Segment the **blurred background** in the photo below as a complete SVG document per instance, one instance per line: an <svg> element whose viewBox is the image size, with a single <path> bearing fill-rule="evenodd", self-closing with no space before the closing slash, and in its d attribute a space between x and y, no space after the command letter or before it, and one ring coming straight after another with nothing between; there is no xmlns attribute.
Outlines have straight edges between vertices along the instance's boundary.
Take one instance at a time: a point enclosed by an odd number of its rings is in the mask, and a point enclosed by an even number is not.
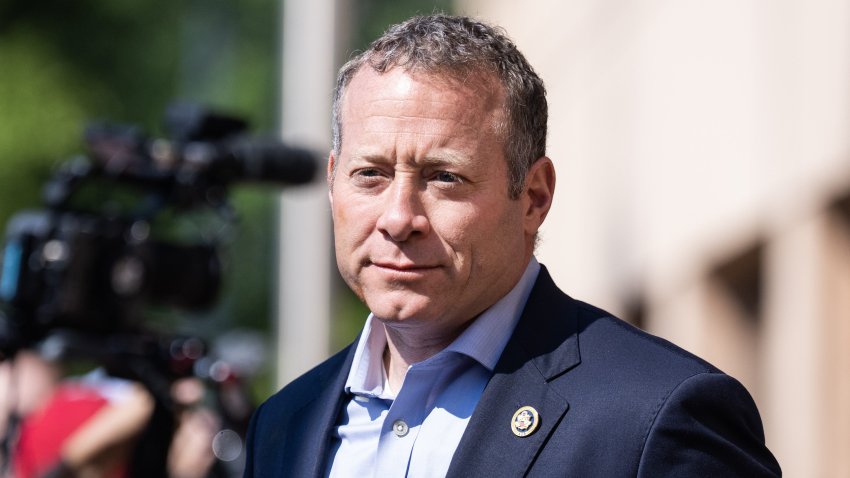
<svg viewBox="0 0 850 478"><path fill-rule="evenodd" d="M327 0L315 2L291 0L100 2L32 2L5 0L0 8L0 219L3 224L19 210L41 207L41 186L58 165L84 150L81 139L86 123L104 119L138 125L153 136L163 135L162 113L174 100L188 100L248 119L252 132L271 134L318 152L321 162L330 144L330 103L336 71L354 50L363 48L389 25L417 13L440 11L470 14L504 27L546 82L550 104L549 153L559 173L555 204L543 230L538 257L566 293L604 308L711 361L746 384L762 411L768 443L788 476L850 477L850 232L850 3L846 0L791 1L597 0L512 2L505 0ZM367 312L340 282L335 268L325 185L319 179L311 185L280 189L273 186L236 185L230 194L239 220L226 237L222 294L211 311L153 311L163 329L200 335L243 364L255 403L354 339Z"/></svg>

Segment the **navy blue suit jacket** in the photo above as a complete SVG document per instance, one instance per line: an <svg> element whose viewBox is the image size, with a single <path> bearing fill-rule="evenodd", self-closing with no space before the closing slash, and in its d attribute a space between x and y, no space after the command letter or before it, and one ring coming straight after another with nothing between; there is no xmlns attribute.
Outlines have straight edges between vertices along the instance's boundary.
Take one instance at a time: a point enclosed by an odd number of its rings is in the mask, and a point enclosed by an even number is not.
<svg viewBox="0 0 850 478"><path fill-rule="evenodd" d="M778 464L764 444L762 424L754 402L741 384L706 362L665 341L642 332L599 309L570 298L556 287L546 270L542 268L520 320L470 420L450 466L448 476L466 477L561 476L588 477L674 476L753 477L782 475ZM249 432L245 477L300 477L321 476L326 468L333 427L347 398L343 390L355 346L350 346L276 393L255 412ZM527 404L537 409L540 419L538 430L526 437L515 437L510 426L514 411Z"/></svg>

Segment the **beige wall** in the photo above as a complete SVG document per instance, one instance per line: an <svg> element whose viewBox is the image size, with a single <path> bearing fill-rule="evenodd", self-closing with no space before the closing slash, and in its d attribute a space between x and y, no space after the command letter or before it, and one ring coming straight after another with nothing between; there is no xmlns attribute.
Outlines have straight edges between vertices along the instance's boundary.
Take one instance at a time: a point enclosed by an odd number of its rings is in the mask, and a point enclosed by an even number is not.
<svg viewBox="0 0 850 478"><path fill-rule="evenodd" d="M832 202L850 195L850 1L732 0L571 0L466 0L457 2L458 10L503 26L547 82L550 104L549 152L559 170L556 203L544 229L539 256L567 292L625 316L639 306L643 312L642 326L703 356L740 379L750 389L761 409L770 445L788 476L850 476L850 236L846 211Z"/></svg>

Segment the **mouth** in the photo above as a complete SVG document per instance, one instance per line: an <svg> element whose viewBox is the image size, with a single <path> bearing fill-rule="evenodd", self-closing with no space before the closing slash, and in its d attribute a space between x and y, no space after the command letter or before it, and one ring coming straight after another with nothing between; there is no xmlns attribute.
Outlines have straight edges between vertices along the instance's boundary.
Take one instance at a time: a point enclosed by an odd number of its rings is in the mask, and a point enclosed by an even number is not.
<svg viewBox="0 0 850 478"><path fill-rule="evenodd" d="M393 274L402 275L415 275L439 269L439 266L435 265L423 265L411 263L381 262L371 262L370 265L382 271Z"/></svg>

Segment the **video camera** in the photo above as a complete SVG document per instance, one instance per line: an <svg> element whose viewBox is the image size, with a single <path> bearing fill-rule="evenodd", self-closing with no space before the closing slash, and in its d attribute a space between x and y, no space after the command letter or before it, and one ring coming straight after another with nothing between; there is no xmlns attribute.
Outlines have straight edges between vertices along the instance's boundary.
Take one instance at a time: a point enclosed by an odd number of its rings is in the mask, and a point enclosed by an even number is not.
<svg viewBox="0 0 850 478"><path fill-rule="evenodd" d="M247 123L242 120L208 111L194 105L178 104L167 109L165 120L168 139L148 139L137 127L94 123L84 134L90 155L73 159L62 165L44 186L45 209L15 214L8 222L0 272L0 351L5 357L44 338L58 329L90 336L132 332L139 323L142 305L161 304L192 311L210 306L217 297L222 274L218 238L163 239L158 232L163 217L178 218L201 210L217 212L218 217L232 221L228 200L229 187L235 183L252 182L279 184L298 184L312 181L316 168L315 156L307 150L288 147L275 140L260 140L246 136Z"/></svg>

